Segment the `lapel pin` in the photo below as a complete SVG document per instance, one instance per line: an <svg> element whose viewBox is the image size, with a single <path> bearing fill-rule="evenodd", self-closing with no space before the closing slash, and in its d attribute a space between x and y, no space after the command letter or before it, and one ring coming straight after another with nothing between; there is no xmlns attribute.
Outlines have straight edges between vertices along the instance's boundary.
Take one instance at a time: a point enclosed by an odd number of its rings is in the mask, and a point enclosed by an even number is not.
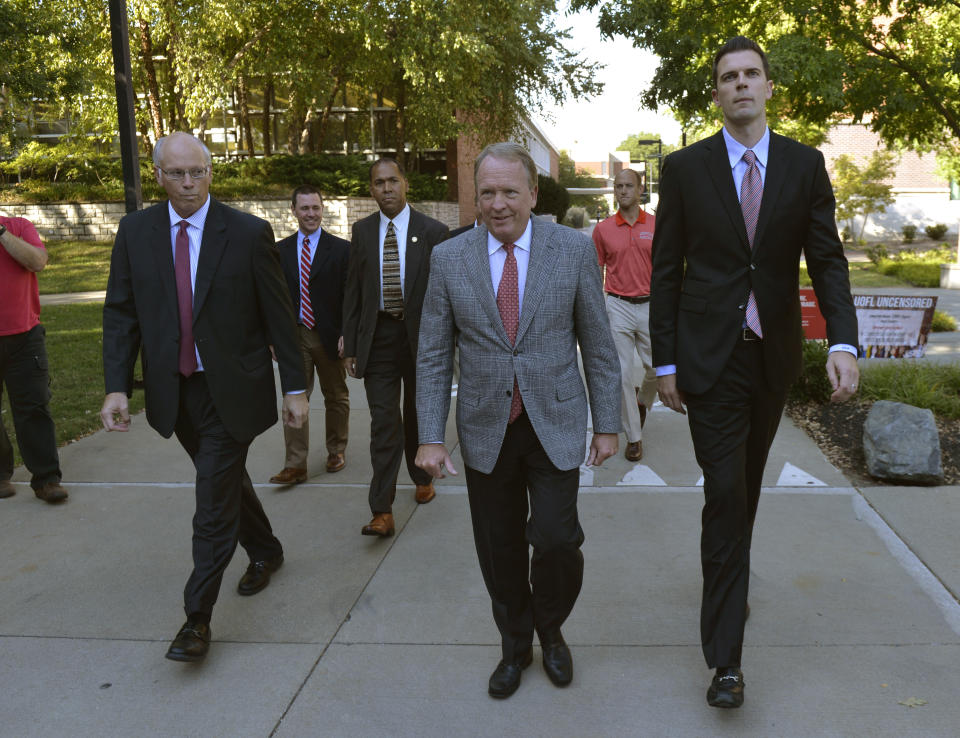
<svg viewBox="0 0 960 738"><path fill-rule="evenodd" d="M413 244L414 243L417 243L418 239L416 236L413 236L411 240Z"/></svg>

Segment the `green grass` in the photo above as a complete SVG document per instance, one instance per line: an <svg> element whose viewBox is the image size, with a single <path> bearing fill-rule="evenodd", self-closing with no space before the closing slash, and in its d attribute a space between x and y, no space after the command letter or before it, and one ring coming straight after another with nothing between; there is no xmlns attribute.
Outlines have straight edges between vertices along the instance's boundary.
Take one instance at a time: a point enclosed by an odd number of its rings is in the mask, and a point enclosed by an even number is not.
<svg viewBox="0 0 960 738"><path fill-rule="evenodd" d="M48 355L52 394L50 405L56 428L58 447L101 428L99 411L104 395L102 364L102 305L88 303L81 304L43 307L41 319L46 328L46 346ZM5 391L2 409L3 422L13 442L15 435ZM143 407L143 391L137 390L130 401L131 412L139 412ZM17 446L14 441L15 466L22 463Z"/></svg>
<svg viewBox="0 0 960 738"><path fill-rule="evenodd" d="M48 266L37 276L41 295L74 292L102 290L106 289L112 246L112 241L51 241L46 244L49 256Z"/></svg>
<svg viewBox="0 0 960 738"><path fill-rule="evenodd" d="M951 419L960 419L960 366L952 364L927 363L902 360L862 366L860 393L864 400L890 400L930 409L936 416Z"/></svg>
<svg viewBox="0 0 960 738"><path fill-rule="evenodd" d="M871 262L850 262L849 267L849 275L852 288L893 287L908 287L912 285L908 282L894 275L881 274ZM800 287L811 287L812 283L810 279L805 264L800 265Z"/></svg>

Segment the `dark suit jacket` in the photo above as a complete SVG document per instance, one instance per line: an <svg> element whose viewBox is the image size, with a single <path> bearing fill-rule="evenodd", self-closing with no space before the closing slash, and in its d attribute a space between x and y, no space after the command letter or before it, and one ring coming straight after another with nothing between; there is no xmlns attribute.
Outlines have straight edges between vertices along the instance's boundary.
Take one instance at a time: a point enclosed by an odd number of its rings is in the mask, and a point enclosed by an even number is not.
<svg viewBox="0 0 960 738"><path fill-rule="evenodd" d="M348 265L350 243L322 229L311 267L309 284L310 300L314 315L316 331L329 358L334 359L338 356L337 343L343 332L343 303ZM283 269L292 302L294 317L299 316L300 305L299 263L301 246L298 232L278 242Z"/></svg>
<svg viewBox="0 0 960 738"><path fill-rule="evenodd" d="M270 224L211 199L202 240L194 287L193 332L216 410L229 433L240 441L248 441L277 421L276 393L269 344L274 344L284 393L306 387L292 309ZM173 433L178 413L180 379L178 368L179 318L167 201L127 215L121 220L115 241L103 314L103 355L106 392L131 392L135 359L141 353L148 422L165 438Z"/></svg>
<svg viewBox="0 0 960 738"><path fill-rule="evenodd" d="M857 320L850 293L847 262L837 233L834 196L820 152L777 134L770 134L769 156L754 246L750 248L722 132L669 155L664 161L653 249L650 325L654 365L676 364L678 389L698 395L712 386L725 366L739 335L749 291L755 291L764 338L762 346L769 386L781 390L797 378L802 368L800 307L798 289L799 259L803 252L827 327L829 342L857 345Z"/></svg>
<svg viewBox="0 0 960 738"><path fill-rule="evenodd" d="M358 376L363 377L376 327L380 296L379 225L381 216L379 211L356 222L353 226L348 274L344 303L344 356L356 356ZM411 208L408 228L404 272L404 311L411 356L416 357L421 311L429 275L430 258L433 247L447 238L449 234L447 226Z"/></svg>
<svg viewBox="0 0 960 738"><path fill-rule="evenodd" d="M450 238L455 237L471 230L477 227L477 223L472 223L458 228L450 232Z"/></svg>

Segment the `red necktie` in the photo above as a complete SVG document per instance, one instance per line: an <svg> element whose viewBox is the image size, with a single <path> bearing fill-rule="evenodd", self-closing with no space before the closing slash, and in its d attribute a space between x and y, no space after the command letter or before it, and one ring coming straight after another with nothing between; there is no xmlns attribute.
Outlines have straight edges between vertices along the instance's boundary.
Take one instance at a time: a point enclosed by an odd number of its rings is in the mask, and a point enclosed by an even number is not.
<svg viewBox="0 0 960 738"><path fill-rule="evenodd" d="M752 150L746 150L742 157L748 168L742 180L740 198L745 225L749 243L752 249L756 230L762 196L763 185L755 154ZM748 298L745 315L745 321L748 327L758 336L762 337L762 330L758 312L757 300L752 289Z"/></svg>
<svg viewBox="0 0 960 738"><path fill-rule="evenodd" d="M300 258L300 297L302 321L303 325L311 330L315 325L315 321L312 309L309 290L309 284L311 265L311 260L309 244L309 238L305 237L303 243Z"/></svg>
<svg viewBox="0 0 960 738"><path fill-rule="evenodd" d="M503 244L507 254L500 283L498 288L496 301L506 333L512 345L515 343L519 321L519 299L518 270L516 258L513 252L515 244ZM522 411L522 400L515 375L510 412L508 423L512 423L518 418Z"/></svg>
<svg viewBox="0 0 960 738"><path fill-rule="evenodd" d="M187 231L188 222L181 219L175 241L175 272L177 289L180 329L180 338L178 368L182 376L189 377L197 369L194 338L192 330L193 314L192 310L193 294L191 278L189 243Z"/></svg>

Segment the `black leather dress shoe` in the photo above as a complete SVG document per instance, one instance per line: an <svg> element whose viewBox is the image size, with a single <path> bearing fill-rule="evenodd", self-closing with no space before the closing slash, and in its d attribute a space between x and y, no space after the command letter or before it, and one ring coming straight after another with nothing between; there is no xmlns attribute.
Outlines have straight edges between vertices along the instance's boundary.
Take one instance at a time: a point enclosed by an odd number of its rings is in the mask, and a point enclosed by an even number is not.
<svg viewBox="0 0 960 738"><path fill-rule="evenodd" d="M258 593L269 584L271 574L281 567L283 560L283 555L281 554L269 560L251 561L245 573L241 578L238 584L238 591L240 595L248 596Z"/></svg>
<svg viewBox="0 0 960 738"><path fill-rule="evenodd" d="M488 692L492 697L500 699L508 697L514 693L520 685L522 670L528 667L532 662L532 649L522 654L514 661L501 660L489 679Z"/></svg>
<svg viewBox="0 0 960 738"><path fill-rule="evenodd" d="M211 637L211 631L209 625L204 623L198 623L188 620L182 627L171 644L166 655L167 659L184 662L193 662L202 660L207 654Z"/></svg>
<svg viewBox="0 0 960 738"><path fill-rule="evenodd" d="M739 708L744 702L744 681L742 672L739 667L723 667L718 668L707 693L707 701L710 706L724 708Z"/></svg>
<svg viewBox="0 0 960 738"><path fill-rule="evenodd" d="M572 680L573 672L572 655L561 633L558 631L552 634L541 637L542 660L544 669L549 679L555 686L562 687L569 685Z"/></svg>

